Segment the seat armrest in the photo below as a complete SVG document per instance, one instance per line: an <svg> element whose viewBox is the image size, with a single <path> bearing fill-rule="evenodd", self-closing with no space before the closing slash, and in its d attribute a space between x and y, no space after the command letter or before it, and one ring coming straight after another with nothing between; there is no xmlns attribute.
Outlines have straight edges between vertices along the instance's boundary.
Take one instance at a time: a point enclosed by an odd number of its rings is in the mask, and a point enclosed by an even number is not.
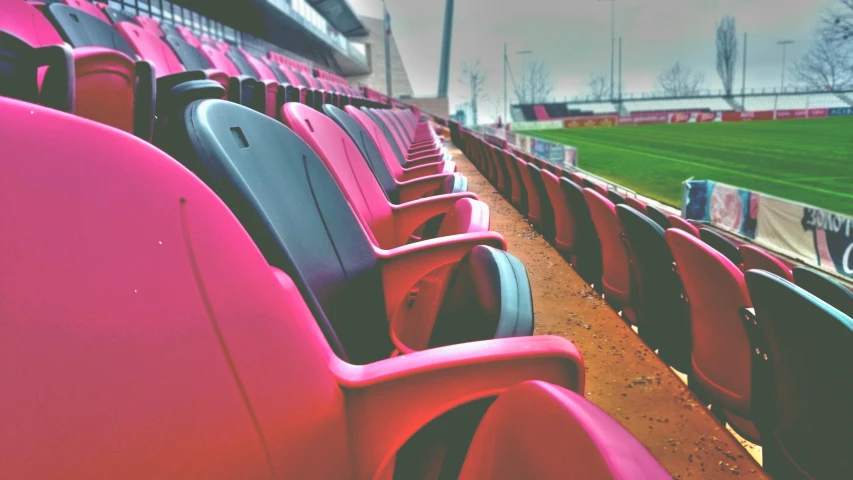
<svg viewBox="0 0 853 480"><path fill-rule="evenodd" d="M401 204L419 199L425 195L441 187L443 183L449 174L439 174L422 177L398 183L398 196Z"/></svg>
<svg viewBox="0 0 853 480"><path fill-rule="evenodd" d="M470 199L469 195L456 193L425 198L399 205L392 205L392 212L394 219L396 245L403 245L407 243L416 229L432 217L449 212L455 206L457 202L463 199ZM488 225L484 231L488 231ZM462 233L473 233L471 232L458 232Z"/></svg>
<svg viewBox="0 0 853 480"><path fill-rule="evenodd" d="M76 100L76 83L73 54L69 46L63 45L55 45L32 49L33 57L37 66L48 66L45 76L39 101L45 106L69 113L74 113Z"/></svg>
<svg viewBox="0 0 853 480"><path fill-rule="evenodd" d="M157 78L157 92L169 92L171 88L181 83L196 80L203 80L207 79L205 72L199 71L188 71L162 76Z"/></svg>
<svg viewBox="0 0 853 480"><path fill-rule="evenodd" d="M507 247L505 239L500 234L493 232L486 232L450 236L422 241L390 250L377 250L382 271L382 275L385 292L386 313L388 319L393 319L395 313L404 300L407 294L416 283L428 274L440 267L458 262L473 246L484 245L506 251Z"/></svg>
<svg viewBox="0 0 853 480"><path fill-rule="evenodd" d="M542 380L582 394L585 380L584 362L578 349L566 339L554 335L481 341L438 348L388 359L363 366L352 366L331 358L331 368L341 386L347 391L346 400L352 428L364 440L352 443L358 470L356 477L374 478L391 460L401 445L422 427L442 414L465 403L498 395L515 385L530 380Z"/></svg>
<svg viewBox="0 0 853 480"><path fill-rule="evenodd" d="M405 168L409 168L414 167L442 162L444 159L442 153L438 153L424 157L419 157L412 159L408 159L407 163Z"/></svg>
<svg viewBox="0 0 853 480"><path fill-rule="evenodd" d="M406 168L403 169L403 181L412 180L426 176L444 173L444 161L439 163L434 163L416 167Z"/></svg>
<svg viewBox="0 0 853 480"><path fill-rule="evenodd" d="M137 61L135 65L136 81L134 99L134 133L137 137L150 142L152 139L154 122L157 88L153 64L147 61Z"/></svg>

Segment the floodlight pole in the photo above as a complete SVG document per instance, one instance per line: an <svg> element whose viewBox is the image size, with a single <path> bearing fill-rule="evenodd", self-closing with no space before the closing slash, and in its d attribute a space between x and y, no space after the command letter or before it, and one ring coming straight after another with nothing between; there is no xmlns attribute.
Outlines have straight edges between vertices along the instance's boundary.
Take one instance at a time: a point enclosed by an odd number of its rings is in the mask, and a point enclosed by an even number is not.
<svg viewBox="0 0 853 480"><path fill-rule="evenodd" d="M615 0L610 0L611 6L611 61L610 84L610 96L611 102L614 97L614 64L615 58L614 59L615 40Z"/></svg>
<svg viewBox="0 0 853 480"><path fill-rule="evenodd" d="M781 86L781 91L785 92L784 91L785 68L786 60L786 50L787 46L792 44L795 42L790 40L777 41L777 45L782 45L782 63Z"/></svg>
<svg viewBox="0 0 853 480"><path fill-rule="evenodd" d="M622 85L623 87L622 80L622 37L619 37L619 72L618 93L618 99L621 104L622 98ZM621 105L620 110L621 112Z"/></svg>
<svg viewBox="0 0 853 480"><path fill-rule="evenodd" d="M745 89L746 83L747 61L747 34L745 31L744 36L744 45L743 62L742 85L742 101L741 105L743 110L745 103Z"/></svg>
<svg viewBox="0 0 853 480"><path fill-rule="evenodd" d="M504 43L503 62L503 84L504 90L503 94L504 106L504 122L508 122L508 97L507 78L508 62L507 45L508 44Z"/></svg>

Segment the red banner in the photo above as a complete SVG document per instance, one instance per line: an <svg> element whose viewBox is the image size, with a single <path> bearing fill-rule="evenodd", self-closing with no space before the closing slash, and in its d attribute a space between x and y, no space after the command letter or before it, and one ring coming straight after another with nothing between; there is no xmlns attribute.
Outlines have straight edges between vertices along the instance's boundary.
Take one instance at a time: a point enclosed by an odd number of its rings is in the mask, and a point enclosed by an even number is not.
<svg viewBox="0 0 853 480"><path fill-rule="evenodd" d="M667 123L669 119L669 114L665 112L663 113L639 113L628 116L619 117L618 121L619 125L630 125L653 124Z"/></svg>
<svg viewBox="0 0 853 480"><path fill-rule="evenodd" d="M808 114L808 110L801 109L799 110L776 110L776 119L802 119L807 118Z"/></svg>
<svg viewBox="0 0 853 480"><path fill-rule="evenodd" d="M698 123L714 122L718 117L718 112L702 112L697 115L695 121Z"/></svg>
<svg viewBox="0 0 853 480"><path fill-rule="evenodd" d="M676 124L683 123L689 123L693 115L689 112L677 112L670 115L669 122Z"/></svg>
<svg viewBox="0 0 853 480"><path fill-rule="evenodd" d="M828 115L828 109L826 108L819 108L815 109L809 109L808 112L808 118L826 118Z"/></svg>
<svg viewBox="0 0 853 480"><path fill-rule="evenodd" d="M759 120L774 120L774 111L770 110L771 111L743 111L745 112L728 111L722 112L722 122L728 122L750 121Z"/></svg>
<svg viewBox="0 0 853 480"><path fill-rule="evenodd" d="M617 121L615 116L591 116L589 117L578 117L570 119L566 119L564 122L564 128L568 129L573 128L604 127L611 127L616 125Z"/></svg>

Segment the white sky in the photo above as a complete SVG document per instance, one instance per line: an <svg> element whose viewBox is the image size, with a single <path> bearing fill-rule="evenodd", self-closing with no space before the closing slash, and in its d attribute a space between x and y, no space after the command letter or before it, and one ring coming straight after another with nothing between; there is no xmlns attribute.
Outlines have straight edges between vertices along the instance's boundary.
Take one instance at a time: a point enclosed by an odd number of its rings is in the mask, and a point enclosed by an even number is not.
<svg viewBox="0 0 853 480"><path fill-rule="evenodd" d="M785 39L796 41L788 49L788 62L804 54L810 45L813 31L822 12L838 0L615 0L616 37L623 36L623 78L626 93L654 91L657 75L678 60L705 74L707 88L720 89L721 85L715 70L714 24L727 13L736 17L740 44L744 32L748 32L747 88L779 87L782 68L782 50L775 42ZM480 60L490 75L486 87L490 99L480 108L484 116L492 117L503 110L503 42L507 43L513 70L518 78L523 60L513 53L519 50L532 50L535 57L546 62L551 71L557 99L586 93L586 82L592 72L610 73L610 2L598 0L456 0L455 7L450 80L450 109L467 100L467 89L459 81L462 63ZM416 96L434 96L437 89L445 0L387 0L394 32ZM348 0L360 14L382 18L382 0ZM741 58L735 82L738 90L741 83Z"/></svg>

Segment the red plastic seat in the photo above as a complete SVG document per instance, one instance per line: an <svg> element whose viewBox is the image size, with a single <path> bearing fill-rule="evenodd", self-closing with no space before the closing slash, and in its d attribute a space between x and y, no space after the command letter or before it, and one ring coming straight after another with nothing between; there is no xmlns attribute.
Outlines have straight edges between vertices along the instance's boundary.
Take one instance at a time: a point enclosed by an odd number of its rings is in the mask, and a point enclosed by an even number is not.
<svg viewBox="0 0 853 480"><path fill-rule="evenodd" d="M380 109L363 109L367 115L377 126L385 137L388 143L393 156L401 166L405 168L432 163L439 163L445 161L444 154L440 151L430 151L413 153L408 151L404 141L400 139L398 131L384 119L384 115L385 111Z"/></svg>
<svg viewBox="0 0 853 480"><path fill-rule="evenodd" d="M408 168L404 168L395 158L394 153L385 136L381 131L379 126L366 114L353 106L349 105L345 107L345 112L355 119L363 128L369 132L380 153L396 182L401 184L413 180L439 175L444 176L451 175L455 169L455 162L433 162L417 163ZM400 201L408 201L418 197L405 199L401 196Z"/></svg>
<svg viewBox="0 0 853 480"><path fill-rule="evenodd" d="M574 252L574 229L575 227L573 214L568 207L567 201L560 185L560 179L550 171L545 170L541 170L540 174L554 213L555 229L555 234L554 243L557 250L566 255L569 255Z"/></svg>
<svg viewBox="0 0 853 480"><path fill-rule="evenodd" d="M520 209L524 203L524 194L525 196L523 181L518 170L518 167L513 158L511 153L505 150L501 150L500 152L506 171L509 181L509 191L507 196L513 205Z"/></svg>
<svg viewBox="0 0 853 480"><path fill-rule="evenodd" d="M541 382L532 381L516 386L499 397L480 422L464 463L460 479L501 479L512 480L525 478L548 479L669 479L670 475L629 432L591 402L568 390Z"/></svg>
<svg viewBox="0 0 853 480"><path fill-rule="evenodd" d="M283 109L282 121L307 142L323 161L357 213L375 245L384 249L395 248L409 243L417 228L433 217L446 214L454 214L456 228L444 227L450 235L484 232L489 231L489 210L486 204L473 198L473 194L461 193L435 196L395 205L389 202L368 164L349 135L329 117L307 106L293 102L285 105Z"/></svg>
<svg viewBox="0 0 853 480"><path fill-rule="evenodd" d="M569 179L577 185L582 187L584 184L584 176L579 173L575 172L571 172L569 175Z"/></svg>
<svg viewBox="0 0 853 480"><path fill-rule="evenodd" d="M136 134L145 139L150 138L153 115L153 81L150 64L135 61L117 50L91 46L83 46L72 49L74 77L70 79L75 101L75 114ZM66 45L58 32L43 14L24 0L3 0L0 4L0 33L7 32L35 48ZM51 5L50 11L57 12L75 11L80 22L96 22L95 27L111 31L111 26L81 10L64 5ZM45 69L40 69L37 81L40 90L44 81ZM102 12L93 5L88 4L102 16ZM97 35L100 31L90 31L91 35ZM147 89L148 97L143 96Z"/></svg>
<svg viewBox="0 0 853 480"><path fill-rule="evenodd" d="M602 277L603 292L608 302L615 303L617 308L623 307L623 318L634 323L635 319L632 309L632 293L636 288L632 285L631 264L630 257L623 239L624 232L616 211L615 205L609 200L594 190L585 187L583 192L596 230L601 243L603 272Z"/></svg>
<svg viewBox="0 0 853 480"><path fill-rule="evenodd" d="M566 339L546 336L480 342L430 350L357 367L335 357L292 280L269 265L230 210L201 181L161 151L129 135L90 121L15 100L0 99L0 143L4 144L0 181L0 265L0 311L3 393L0 397L0 469L7 478L386 478L392 474L395 451L419 429L447 411L468 402L498 395L521 382L538 379L583 393L584 367L579 351ZM564 450L574 447L574 437L564 437Z"/></svg>
<svg viewBox="0 0 853 480"><path fill-rule="evenodd" d="M743 309L752 306L742 271L726 257L689 233L682 230L673 228L666 231L665 236L671 250L687 296L691 315L692 343L692 359L691 386L710 403L721 410L730 424L749 439L758 439L758 433L751 421L751 345L743 322L744 314Z"/></svg>
<svg viewBox="0 0 853 480"><path fill-rule="evenodd" d="M155 35L159 37L165 36L165 34L161 28L160 23L156 20L152 18L145 16L140 15L136 17L136 21L146 30Z"/></svg>
<svg viewBox="0 0 853 480"><path fill-rule="evenodd" d="M694 225L683 218L677 215L671 215L668 217L670 223L672 227L686 232L699 239L699 228Z"/></svg>
<svg viewBox="0 0 853 480"><path fill-rule="evenodd" d="M627 196L625 198L625 203L639 212L645 215L647 212L647 207L646 203L640 200L637 197Z"/></svg>
<svg viewBox="0 0 853 480"><path fill-rule="evenodd" d="M790 267L774 256L764 250L754 246L746 244L741 244L738 248L743 261L743 271L754 269L764 270L779 276L789 282L794 283L794 276Z"/></svg>
<svg viewBox="0 0 853 480"><path fill-rule="evenodd" d="M238 77L242 74L237 67L220 48L207 44L200 44L199 50L215 69L219 70L232 77ZM283 104L283 96L279 94L280 84L275 80L256 79L264 86L264 93L265 97L264 106L264 113L273 118L277 118L279 107L279 98Z"/></svg>
<svg viewBox="0 0 853 480"><path fill-rule="evenodd" d="M100 20L107 23L111 23L107 17L102 10L92 3L85 0L62 0L62 3L71 6L88 14L99 19Z"/></svg>
<svg viewBox="0 0 853 480"><path fill-rule="evenodd" d="M513 157L518 167L525 189L527 196L527 210L526 215L531 224L538 228L541 228L542 213L541 202L538 191L532 179L530 171L527 167L527 163L517 157Z"/></svg>

